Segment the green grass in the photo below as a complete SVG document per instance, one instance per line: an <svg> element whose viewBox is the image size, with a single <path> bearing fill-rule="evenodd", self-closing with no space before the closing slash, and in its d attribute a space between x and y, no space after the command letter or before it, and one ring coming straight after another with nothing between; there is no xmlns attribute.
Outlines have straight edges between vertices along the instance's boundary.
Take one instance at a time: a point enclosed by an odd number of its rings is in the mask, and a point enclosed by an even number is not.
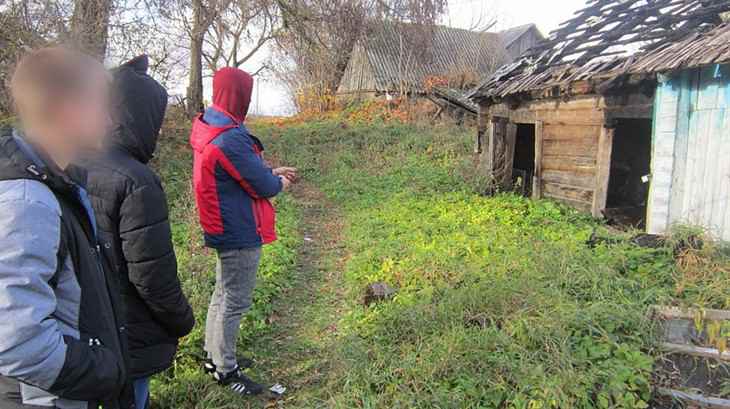
<svg viewBox="0 0 730 409"><path fill-rule="evenodd" d="M723 250L711 245L676 264L672 243L661 249L640 249L585 215L550 201L533 201L510 195L483 197L475 192L474 162L471 154L472 130L455 128L327 120L283 127L262 124L253 127L279 161L299 167L307 184L321 190L343 218L341 235L346 255L338 264L335 255L321 254L325 265L342 266L342 310L332 319L332 309L322 309L322 317L310 317L313 322L335 320L337 329L332 348L326 351L327 371L304 391L288 397L285 407L378 408L646 408L651 392L649 382L653 364L654 336L647 312L652 304L681 304L728 308L729 262ZM180 141L167 138L159 161L171 201L175 237L185 288L198 312L199 328L184 342L175 370L155 382L154 395L160 407L242 408L240 402L226 402L227 396L198 373L193 357L200 353L203 314L213 282L214 255L202 249L189 190L189 154ZM277 295L295 278L301 209L296 199L286 196L279 200L281 241L267 248L255 310L242 326L243 344L274 330L265 323ZM381 281L399 289L394 299L367 308L360 304L366 285ZM295 348L285 343L267 351L263 360L283 367L295 364L277 361L277 349ZM616 244L586 245L594 230L602 236L622 239Z"/></svg>

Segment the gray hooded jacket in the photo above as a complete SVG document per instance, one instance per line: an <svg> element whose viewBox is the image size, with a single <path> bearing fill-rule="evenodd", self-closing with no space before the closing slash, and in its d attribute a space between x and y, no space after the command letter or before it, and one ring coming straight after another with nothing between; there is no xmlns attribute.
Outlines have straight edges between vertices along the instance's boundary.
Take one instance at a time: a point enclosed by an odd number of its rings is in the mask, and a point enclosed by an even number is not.
<svg viewBox="0 0 730 409"><path fill-rule="evenodd" d="M74 240L86 231L92 236L95 222L84 189L49 171L31 148L19 136L0 132L0 408L19 408L52 407L63 409L96 408L99 403L111 408L132 407L119 401L126 379L122 340L117 328L110 288L97 255L90 256L90 241ZM85 302L97 303L96 310L84 307ZM75 201L59 200L67 194L76 197ZM68 226L73 226L73 233L68 233ZM101 327L113 329L110 334ZM67 238L75 243L62 243ZM93 319L99 323L88 325ZM68 246L76 251L66 251Z"/></svg>

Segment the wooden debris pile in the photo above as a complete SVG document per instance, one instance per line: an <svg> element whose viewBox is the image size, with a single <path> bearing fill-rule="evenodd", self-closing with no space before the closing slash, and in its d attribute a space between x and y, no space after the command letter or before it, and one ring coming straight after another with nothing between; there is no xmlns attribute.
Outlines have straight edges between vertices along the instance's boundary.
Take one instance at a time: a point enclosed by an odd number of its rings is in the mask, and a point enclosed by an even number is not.
<svg viewBox="0 0 730 409"><path fill-rule="evenodd" d="M447 106L463 110L464 111L476 115L478 111L478 105L472 101L462 92L456 89L443 87L434 87L431 92L430 96L435 103L443 108L443 107Z"/></svg>
<svg viewBox="0 0 730 409"><path fill-rule="evenodd" d="M730 381L730 354L727 350L727 329L730 324L730 311L718 310L706 310L670 307L654 307L655 318L661 323L662 340L661 347L665 353L658 361L655 373L654 383L656 392L660 396L654 406L661 409L679 407L673 403L681 402L683 407L697 407L730 409L730 399L727 399L727 386Z"/></svg>

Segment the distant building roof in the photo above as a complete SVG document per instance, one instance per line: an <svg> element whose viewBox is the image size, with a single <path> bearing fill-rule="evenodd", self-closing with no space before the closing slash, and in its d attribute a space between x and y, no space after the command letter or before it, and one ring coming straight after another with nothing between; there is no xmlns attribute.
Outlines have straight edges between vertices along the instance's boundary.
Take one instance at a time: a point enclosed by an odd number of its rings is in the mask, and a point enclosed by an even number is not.
<svg viewBox="0 0 730 409"><path fill-rule="evenodd" d="M703 49L711 40L701 35L722 23L720 14L730 11L730 0L714 0L710 2L702 0L588 0L586 8L576 12L575 17L565 22L546 40L531 49L517 62L504 66L471 93L472 97L497 99L518 94L539 94L546 90L558 87L565 87L574 82L596 79L609 80L628 73L659 71L660 67L679 66L679 61L687 62L688 56L697 61L716 60L713 51L723 53L726 46L718 39L711 49ZM692 43L682 45L684 40Z"/></svg>
<svg viewBox="0 0 730 409"><path fill-rule="evenodd" d="M448 77L452 75L471 75L472 86L482 77L493 72L500 66L509 60L505 47L505 39L514 42L522 34L528 31L529 27L522 26L517 30L508 30L503 33L479 32L443 26L421 27L409 24L388 23L379 26L371 31L355 46L340 87L340 92L348 92L366 90L376 91L399 90L403 85L411 89L422 89L429 77Z"/></svg>
<svg viewBox="0 0 730 409"><path fill-rule="evenodd" d="M531 23L523 25L510 28L502 31L498 33L501 38L503 43L505 47L508 47L529 31L533 29L537 30L537 26Z"/></svg>

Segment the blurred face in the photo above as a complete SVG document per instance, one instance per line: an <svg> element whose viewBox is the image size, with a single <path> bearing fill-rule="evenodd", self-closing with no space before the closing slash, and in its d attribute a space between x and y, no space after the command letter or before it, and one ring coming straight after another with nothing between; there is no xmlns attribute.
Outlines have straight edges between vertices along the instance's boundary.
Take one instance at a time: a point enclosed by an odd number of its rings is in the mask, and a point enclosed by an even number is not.
<svg viewBox="0 0 730 409"><path fill-rule="evenodd" d="M105 72L98 72L91 78L84 88L58 102L54 111L52 121L56 126L59 142L67 144L73 151L75 155L86 152L101 150L112 126L110 95L110 86L108 78Z"/></svg>

